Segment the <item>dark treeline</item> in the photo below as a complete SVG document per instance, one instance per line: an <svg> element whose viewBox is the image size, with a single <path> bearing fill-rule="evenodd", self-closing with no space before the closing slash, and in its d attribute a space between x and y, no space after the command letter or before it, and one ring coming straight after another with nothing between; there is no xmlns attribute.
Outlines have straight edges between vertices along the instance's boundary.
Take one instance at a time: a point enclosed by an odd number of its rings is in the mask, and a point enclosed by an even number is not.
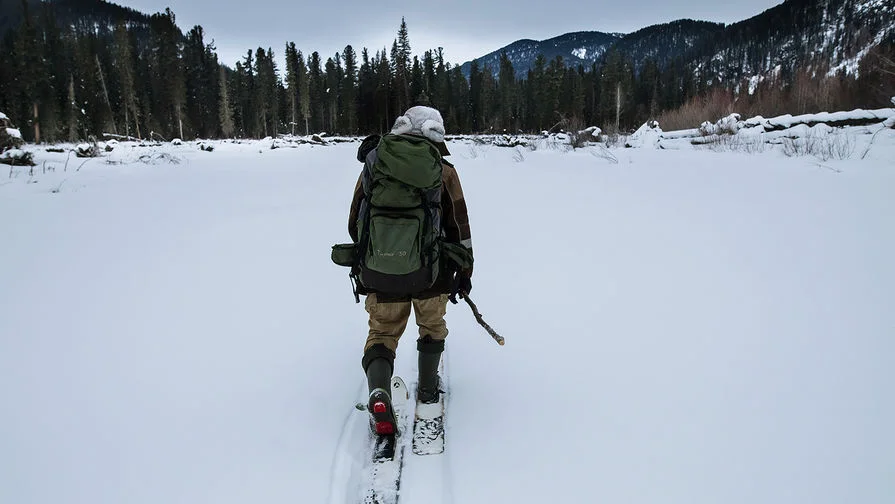
<svg viewBox="0 0 895 504"><path fill-rule="evenodd" d="M364 134L388 130L396 116L413 104L427 104L442 110L449 133L537 131L593 125L609 130L625 130L712 93L711 78L676 60L663 66L648 58L636 63L619 50L610 50L600 61L589 66L567 67L560 56L548 61L541 55L521 80L506 55L500 57L499 68L479 68L474 61L467 79L459 65L448 64L441 49L425 51L421 56L412 55L407 27L403 21L390 49L356 51L350 45L332 56L301 52L292 42L285 45L285 68L279 68L273 48L251 50L231 69L219 63L213 42L207 40L200 25L183 35L171 10L149 16L133 15L59 23L52 3L42 3L36 13L22 0L23 22L6 33L0 48L0 109L9 115L29 141L75 141L107 133L140 137L182 138L253 137L324 132L339 134ZM842 97L830 98L831 104L861 102L852 78L841 75L835 88ZM801 72L784 81L767 80L754 96L766 96L772 87L793 95ZM787 99L774 95L775 104L783 106Z"/></svg>

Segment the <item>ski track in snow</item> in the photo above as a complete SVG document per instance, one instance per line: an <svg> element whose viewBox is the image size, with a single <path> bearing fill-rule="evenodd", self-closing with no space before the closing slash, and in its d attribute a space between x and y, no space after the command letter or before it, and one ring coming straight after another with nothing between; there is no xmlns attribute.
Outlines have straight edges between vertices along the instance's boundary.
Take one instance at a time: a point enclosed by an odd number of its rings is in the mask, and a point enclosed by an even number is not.
<svg viewBox="0 0 895 504"><path fill-rule="evenodd" d="M755 155L691 150L616 149L617 165L586 151L500 149L459 142L451 145L469 208L476 255L473 299L508 344L500 348L482 331L463 304L448 308L446 448L444 456L416 457L407 449L400 503L589 502L769 504L889 504L894 493L895 405L889 398L895 378L895 262L895 131L881 131L864 161L857 160L871 137L856 130L855 156L846 161L787 158L773 148ZM45 159L57 171L30 175L18 168L0 186L0 430L0 502L14 504L356 503L365 459L366 416L349 408L365 391L360 363L368 316L349 293L346 271L329 263L330 244L346 242L348 205L359 171L354 144L270 150L262 143L220 144L209 154L187 143L155 149L152 165L135 162L140 152L122 142L112 154L124 164L108 165L101 158L63 172L64 156L35 151L39 172ZM396 371L416 393L416 327L411 321L399 347Z"/></svg>
<svg viewBox="0 0 895 504"><path fill-rule="evenodd" d="M345 418L333 458L330 476L329 495L326 502L332 504L338 504L355 503L360 492L360 472L364 462L364 444L366 424L357 418L362 417L367 418L352 406ZM362 381L359 386L355 397L362 401L367 389L366 381Z"/></svg>

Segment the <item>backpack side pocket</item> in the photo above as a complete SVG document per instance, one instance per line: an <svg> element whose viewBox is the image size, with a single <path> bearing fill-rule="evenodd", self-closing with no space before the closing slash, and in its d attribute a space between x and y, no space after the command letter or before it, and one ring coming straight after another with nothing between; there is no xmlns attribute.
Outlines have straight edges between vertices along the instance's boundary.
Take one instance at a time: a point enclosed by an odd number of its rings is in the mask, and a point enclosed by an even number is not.
<svg viewBox="0 0 895 504"><path fill-rule="evenodd" d="M353 243L349 244L337 244L332 246L331 258L332 262L339 266L350 267L354 266L357 252L357 245Z"/></svg>

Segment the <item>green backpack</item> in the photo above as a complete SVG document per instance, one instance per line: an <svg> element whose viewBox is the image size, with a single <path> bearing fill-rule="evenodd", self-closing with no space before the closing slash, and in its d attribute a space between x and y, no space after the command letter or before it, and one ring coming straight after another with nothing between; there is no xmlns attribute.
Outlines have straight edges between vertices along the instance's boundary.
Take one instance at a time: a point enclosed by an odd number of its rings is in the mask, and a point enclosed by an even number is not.
<svg viewBox="0 0 895 504"><path fill-rule="evenodd" d="M352 279L371 291L393 294L415 294L430 288L438 278L441 249L441 234L442 159L437 147L427 139L408 135L387 134L381 138L375 151L366 156L362 179L364 194L357 223L359 243L349 245L338 245L333 248L333 262L347 266L350 260ZM336 247L343 247L340 253Z"/></svg>

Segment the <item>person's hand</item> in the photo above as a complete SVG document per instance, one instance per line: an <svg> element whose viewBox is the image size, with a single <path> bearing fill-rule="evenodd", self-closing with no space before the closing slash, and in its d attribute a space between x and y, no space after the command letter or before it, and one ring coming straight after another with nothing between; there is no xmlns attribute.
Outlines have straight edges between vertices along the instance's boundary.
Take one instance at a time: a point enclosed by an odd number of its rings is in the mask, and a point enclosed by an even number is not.
<svg viewBox="0 0 895 504"><path fill-rule="evenodd" d="M457 294L459 294L461 299L471 292L472 287L471 278L471 273L467 271L460 271L455 274L452 284L451 292L449 298L453 304L457 304Z"/></svg>
<svg viewBox="0 0 895 504"><path fill-rule="evenodd" d="M457 283L458 287L457 291L460 295L462 299L465 295L470 293L472 289L471 277L464 273L457 273L458 279Z"/></svg>

